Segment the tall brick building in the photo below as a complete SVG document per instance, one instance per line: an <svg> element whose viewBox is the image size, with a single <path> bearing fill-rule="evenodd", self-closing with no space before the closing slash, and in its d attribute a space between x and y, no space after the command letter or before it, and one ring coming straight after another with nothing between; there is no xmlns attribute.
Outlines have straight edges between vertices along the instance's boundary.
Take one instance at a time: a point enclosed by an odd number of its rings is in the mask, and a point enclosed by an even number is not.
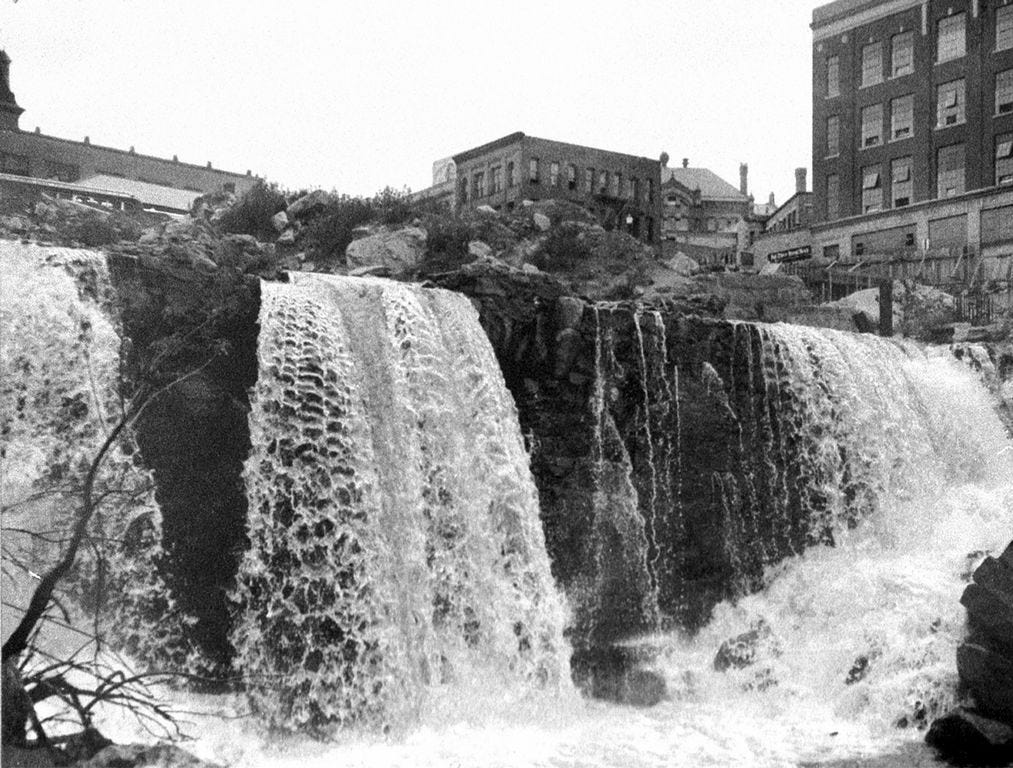
<svg viewBox="0 0 1013 768"><path fill-rule="evenodd" d="M813 10L813 225L808 229L773 234L758 241L753 249L757 268L775 260L778 253L810 250L815 262L852 264L885 276L917 278L959 291L975 286L1013 286L1013 0L838 0Z"/></svg>
<svg viewBox="0 0 1013 768"><path fill-rule="evenodd" d="M661 163L657 160L533 137L517 132L453 156L456 172L455 206L458 210L486 205L496 210L511 210L523 200L561 199L601 207L612 214L616 224L647 243L658 243L661 218Z"/></svg>

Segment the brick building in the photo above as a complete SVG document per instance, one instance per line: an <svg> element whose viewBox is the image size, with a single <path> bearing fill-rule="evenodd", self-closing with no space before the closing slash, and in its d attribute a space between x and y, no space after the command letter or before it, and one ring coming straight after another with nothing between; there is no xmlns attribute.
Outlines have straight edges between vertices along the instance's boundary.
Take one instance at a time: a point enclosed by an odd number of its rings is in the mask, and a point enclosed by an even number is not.
<svg viewBox="0 0 1013 768"><path fill-rule="evenodd" d="M813 11L813 225L808 229L772 233L753 248L758 269L778 258L769 256L809 248L814 265L836 264L882 276L911 277L959 292L974 288L1008 293L1013 283L1013 0L837 0Z"/></svg>
<svg viewBox="0 0 1013 768"><path fill-rule="evenodd" d="M239 174L212 168L211 162L203 166L136 153L133 148L124 150L90 144L90 140L76 141L45 135L37 128L33 133L20 130L19 119L24 110L18 105L10 86L10 61L5 52L0 51L0 174L54 181L136 198L144 207L172 212L185 212L195 197L224 189L241 194L256 184L256 178L249 172Z"/></svg>
<svg viewBox="0 0 1013 768"><path fill-rule="evenodd" d="M661 218L660 167L658 160L533 137L518 132L453 156L456 173L455 205L458 210L486 205L496 210L511 210L525 200L561 199L596 208L611 222L647 243L658 243Z"/></svg>
<svg viewBox="0 0 1013 768"><path fill-rule="evenodd" d="M829 259L852 260L913 250L930 251L960 247L963 256L1005 261L1012 251L1013 223L1013 3L1008 0L838 0L813 10L813 159L815 204L814 249ZM991 271L1003 272L1003 263L991 263Z"/></svg>

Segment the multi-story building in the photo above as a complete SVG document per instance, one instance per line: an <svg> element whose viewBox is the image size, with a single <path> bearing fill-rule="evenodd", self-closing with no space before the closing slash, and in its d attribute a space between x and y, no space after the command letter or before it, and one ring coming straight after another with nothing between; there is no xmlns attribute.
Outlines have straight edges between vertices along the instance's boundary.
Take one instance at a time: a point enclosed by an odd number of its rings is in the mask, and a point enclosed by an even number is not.
<svg viewBox="0 0 1013 768"><path fill-rule="evenodd" d="M748 165L740 164L740 185L738 189L707 168L689 166L689 159L684 157L681 167L668 167L667 162L662 162L662 192L664 200L664 215L662 229L663 249L666 254L684 253L700 263L715 265L732 265L737 263L737 255L747 243L753 217L753 201L748 192Z"/></svg>
<svg viewBox="0 0 1013 768"><path fill-rule="evenodd" d="M661 167L658 160L533 137L517 132L453 156L457 186L455 205L458 210L488 206L496 210L512 210L524 200L537 201L551 199L567 200L598 209L609 225L621 228L647 243L658 243L661 218Z"/></svg>
<svg viewBox="0 0 1013 768"><path fill-rule="evenodd" d="M910 257L976 261L982 278L1008 279L1013 260L1013 2L1006 0L838 0L813 10L813 186L815 205L811 241L814 256L842 262Z"/></svg>
<svg viewBox="0 0 1013 768"><path fill-rule="evenodd" d="M212 168L211 162L203 166L141 154L133 151L93 145L86 136L84 142L44 135L37 127L33 133L20 130L19 119L24 111L17 103L9 82L10 60L4 51L0 51L0 175L54 181L51 192L74 196L76 186L85 198L94 192L107 192L113 195L135 199L143 207L172 212L186 212L196 197L203 194L226 190L241 194L257 183L250 171L240 174Z"/></svg>

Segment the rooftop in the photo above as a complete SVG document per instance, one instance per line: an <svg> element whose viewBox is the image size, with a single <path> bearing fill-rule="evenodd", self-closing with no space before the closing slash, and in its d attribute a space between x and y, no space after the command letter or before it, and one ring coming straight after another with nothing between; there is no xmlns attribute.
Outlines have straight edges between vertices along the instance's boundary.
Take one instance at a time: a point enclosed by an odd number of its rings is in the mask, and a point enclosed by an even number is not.
<svg viewBox="0 0 1013 768"><path fill-rule="evenodd" d="M739 189L725 181L708 169L704 168L680 167L663 167L662 171L661 180L663 184L673 179L690 190L699 190L703 199L722 200L745 201L749 198L742 194Z"/></svg>

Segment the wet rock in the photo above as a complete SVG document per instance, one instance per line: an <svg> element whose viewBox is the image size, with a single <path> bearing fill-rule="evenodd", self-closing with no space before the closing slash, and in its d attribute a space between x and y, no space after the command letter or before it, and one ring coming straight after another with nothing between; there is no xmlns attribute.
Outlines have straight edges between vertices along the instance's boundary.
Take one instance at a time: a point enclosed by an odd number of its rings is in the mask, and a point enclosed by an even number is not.
<svg viewBox="0 0 1013 768"><path fill-rule="evenodd" d="M581 338L579 333L570 327L557 333L555 340L555 356L554 377L563 378L567 376L580 348Z"/></svg>
<svg viewBox="0 0 1013 768"><path fill-rule="evenodd" d="M969 630L967 640L957 650L957 665L962 684L971 693L979 711L983 714L1013 725L1013 543L998 557L987 557L975 571L972 583L967 586L960 600L967 610Z"/></svg>
<svg viewBox="0 0 1013 768"><path fill-rule="evenodd" d="M551 228L551 221L548 216L539 212L533 213L533 220L535 225L540 231L545 232Z"/></svg>
<svg viewBox="0 0 1013 768"><path fill-rule="evenodd" d="M582 319L585 306L584 302L578 298L570 296L563 296L558 299L556 305L556 321L559 328L564 329L569 329L578 327Z"/></svg>
<svg viewBox="0 0 1013 768"><path fill-rule="evenodd" d="M772 644L773 636L768 624L761 618L748 631L727 640L722 643L714 659L713 666L716 671L723 672L733 668L739 669L752 665L757 659L758 652L763 645Z"/></svg>
<svg viewBox="0 0 1013 768"><path fill-rule="evenodd" d="M857 657L853 665L849 671L845 680L845 685L852 685L859 682L864 679L868 672L870 664L869 656L864 655Z"/></svg>
<svg viewBox="0 0 1013 768"><path fill-rule="evenodd" d="M943 758L955 765L968 766L1007 766L1013 764L1013 728L1003 723L989 719L969 710L961 708L933 722L926 737L926 742L937 750Z"/></svg>
<svg viewBox="0 0 1013 768"><path fill-rule="evenodd" d="M90 759L80 764L81 768L221 768L216 764L205 761L174 745L163 744L153 745L115 745L107 747Z"/></svg>
<svg viewBox="0 0 1013 768"><path fill-rule="evenodd" d="M637 707L652 707L669 697L664 675L648 666L653 655L650 650L633 646L611 646L603 648L588 649L575 653L571 663L575 682L586 694L594 698Z"/></svg>

